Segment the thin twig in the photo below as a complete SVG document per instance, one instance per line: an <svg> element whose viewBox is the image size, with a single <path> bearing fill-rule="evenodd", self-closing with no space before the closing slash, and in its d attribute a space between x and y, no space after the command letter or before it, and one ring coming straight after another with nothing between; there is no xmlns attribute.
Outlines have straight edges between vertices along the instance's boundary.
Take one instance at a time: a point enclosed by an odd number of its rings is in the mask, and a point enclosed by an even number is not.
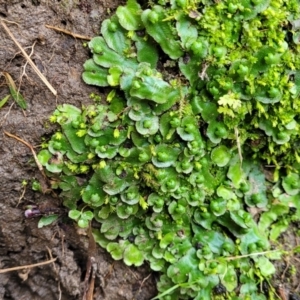
<svg viewBox="0 0 300 300"><path fill-rule="evenodd" d="M18 200L18 202L16 206L17 208L23 198L25 194L26 190L26 186L24 186L22 193Z"/></svg>
<svg viewBox="0 0 300 300"><path fill-rule="evenodd" d="M22 85L22 80L24 76L29 77L26 74L26 67L28 63L28 61L26 61L25 65L22 67L23 69L22 73L20 77L20 81L18 91L18 93L20 93L21 83ZM34 47L36 43L36 40L31 47L31 51L29 55L30 59L31 57L34 52Z"/></svg>
<svg viewBox="0 0 300 300"><path fill-rule="evenodd" d="M286 262L286 266L281 276L281 280L284 281L286 272L287 272L290 266L290 261L285 259L283 260Z"/></svg>
<svg viewBox="0 0 300 300"><path fill-rule="evenodd" d="M42 74L22 47L12 34L9 29L3 21L1 20L0 22L2 26L11 38L21 51L24 56L27 60L36 73L44 83L55 96L57 95L57 92L48 81L44 75Z"/></svg>
<svg viewBox="0 0 300 300"><path fill-rule="evenodd" d="M142 288L145 281L147 281L152 274L151 272L147 277L143 279L140 285L140 287L138 293L139 294L140 293Z"/></svg>
<svg viewBox="0 0 300 300"><path fill-rule="evenodd" d="M38 168L41 172L44 177L46 177L45 173L44 172L43 166L40 163L34 150L32 145L31 145L27 142L20 138L8 132L4 131L4 134L8 136L17 140L27 146L31 151L33 155L35 161L38 167Z"/></svg>
<svg viewBox="0 0 300 300"><path fill-rule="evenodd" d="M86 272L84 282L84 291L83 295L82 300L92 300L93 298L95 282L95 277L97 269L97 264L95 259L96 249L96 245L92 232L91 227L91 223L89 226L88 234L89 238L88 255L86 266Z"/></svg>
<svg viewBox="0 0 300 300"><path fill-rule="evenodd" d="M46 28L52 29L56 31L64 33L71 36L75 38L77 38L85 40L90 40L93 38L86 36L82 35L70 32L70 31L56 27L49 25L45 25Z"/></svg>
<svg viewBox="0 0 300 300"><path fill-rule="evenodd" d="M14 101L10 106L8 111L3 118L2 122L0 123L0 127L2 127L2 126L6 120L11 110L15 103Z"/></svg>
<svg viewBox="0 0 300 300"><path fill-rule="evenodd" d="M286 300L288 299L287 296L286 290L283 285L280 285L278 288L278 293L281 300Z"/></svg>
<svg viewBox="0 0 300 300"><path fill-rule="evenodd" d="M4 269L0 269L0 274L3 273L19 270L21 270L25 268L31 268L43 265L49 264L54 262L58 258L54 258L52 259L51 259L47 261L39 263L28 265L21 266L9 268Z"/></svg>
<svg viewBox="0 0 300 300"><path fill-rule="evenodd" d="M61 300L62 293L60 285L60 281L58 281L58 289L59 295L58 300ZM51 260L52 258L53 260L52 252L49 247L46 246L48 252ZM58 270L54 263L53 264L53 268L55 272L56 276L58 276Z"/></svg>
<svg viewBox="0 0 300 300"><path fill-rule="evenodd" d="M224 257L224 259L229 261L243 258L247 257L256 256L272 253L280 251L278 250L267 250L269 251L264 251L260 252L247 254L243 255L236 256Z"/></svg>
<svg viewBox="0 0 300 300"><path fill-rule="evenodd" d="M52 252L48 246L46 246L50 259L52 260L53 258ZM55 271L56 275L58 273L57 269L54 263L53 262L53 267Z"/></svg>
<svg viewBox="0 0 300 300"><path fill-rule="evenodd" d="M208 67L209 67L209 64L205 62L203 63L202 64L202 68L201 72L198 72L198 75L201 80L209 80L209 78L206 72Z"/></svg>
<svg viewBox="0 0 300 300"><path fill-rule="evenodd" d="M58 280L58 286L59 296L58 300L61 300L62 296L62 291L60 286L60 282Z"/></svg>
<svg viewBox="0 0 300 300"><path fill-rule="evenodd" d="M10 21L3 18L0 18L0 20L5 22L8 23L17 25L19 27L21 26L16 22Z"/></svg>
<svg viewBox="0 0 300 300"><path fill-rule="evenodd" d="M137 281L139 279L137 275L134 273L136 272L134 272L129 268L127 268L130 272L135 278Z"/></svg>
<svg viewBox="0 0 300 300"><path fill-rule="evenodd" d="M239 132L237 127L234 127L234 130L237 144L238 152L239 157L241 165L242 167L243 158L242 153L240 140L239 136Z"/></svg>

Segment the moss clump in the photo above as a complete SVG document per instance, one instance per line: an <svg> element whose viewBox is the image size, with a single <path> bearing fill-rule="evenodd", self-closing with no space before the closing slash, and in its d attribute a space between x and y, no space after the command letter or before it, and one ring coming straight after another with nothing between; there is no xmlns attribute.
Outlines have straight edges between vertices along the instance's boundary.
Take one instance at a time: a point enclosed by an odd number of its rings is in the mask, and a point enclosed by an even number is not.
<svg viewBox="0 0 300 300"><path fill-rule="evenodd" d="M161 273L158 289L165 299L209 299L218 297L215 293L220 286L225 299L266 299L257 283L272 276L275 270L270 258L280 257L281 249L271 251L270 246L287 227L290 221L299 218L298 203L299 188L298 173L300 62L297 21L300 7L298 1L246 0L210 1L160 0L143 9L135 0L129 0L126 5L118 8L116 14L102 23L101 36L94 38L89 44L93 57L84 64L83 80L89 84L113 87L106 101L80 109L66 104L58 107L50 119L61 126L60 132L53 135L46 148L40 152L39 159L54 179L53 188L59 188L65 205L70 209L70 217L84 228L92 218L101 223L101 229L93 230L96 241L108 250L115 259L123 259L126 264L138 266L147 261L152 269ZM274 182L267 181L263 168L264 163L273 164ZM295 207L295 214L289 214L289 206ZM254 209L260 212L255 217L250 214Z"/></svg>

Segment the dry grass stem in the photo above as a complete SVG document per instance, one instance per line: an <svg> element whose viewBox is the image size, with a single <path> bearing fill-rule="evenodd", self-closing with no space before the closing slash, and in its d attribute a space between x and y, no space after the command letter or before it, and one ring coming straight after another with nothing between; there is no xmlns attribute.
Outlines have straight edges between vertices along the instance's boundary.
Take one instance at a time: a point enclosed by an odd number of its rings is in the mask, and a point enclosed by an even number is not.
<svg viewBox="0 0 300 300"><path fill-rule="evenodd" d="M16 206L17 208L18 206L19 205L21 201L24 197L26 190L26 186L24 186L22 193L18 200L18 202Z"/></svg>
<svg viewBox="0 0 300 300"><path fill-rule="evenodd" d="M243 159L242 153L240 140L239 136L239 132L237 127L234 127L234 129L237 145L238 153L241 165L242 165Z"/></svg>
<svg viewBox="0 0 300 300"><path fill-rule="evenodd" d="M40 163L34 150L32 145L31 145L27 142L20 138L8 132L4 131L4 134L12 138L13 138L27 146L31 151L33 155L35 161L38 167L38 168L41 172L44 177L46 177L43 167Z"/></svg>
<svg viewBox="0 0 300 300"><path fill-rule="evenodd" d="M55 261L56 261L57 258L52 258L54 259L51 259L47 261L34 264L21 266L9 268L4 269L0 269L0 274L10 272L12 271L21 270L25 268L31 268L44 265L52 263Z"/></svg>
<svg viewBox="0 0 300 300"><path fill-rule="evenodd" d="M23 77L26 76L27 78L26 70L27 64L28 66L28 61L26 61L25 65L22 67L23 69L22 73L20 77L20 81L18 91L19 94L21 86ZM30 52L29 56L31 59L31 57L34 52L34 47L36 43L36 40L31 47L31 52Z"/></svg>
<svg viewBox="0 0 300 300"><path fill-rule="evenodd" d="M14 101L10 106L8 111L3 118L1 124L0 122L0 127L2 127L2 126L6 120L9 115L11 110L15 103Z"/></svg>
<svg viewBox="0 0 300 300"><path fill-rule="evenodd" d="M73 36L71 37L85 40L90 40L93 38L86 36L82 35L73 33L67 30L56 27L49 25L45 25L46 28L52 29L58 32L61 32L68 35Z"/></svg>
<svg viewBox="0 0 300 300"><path fill-rule="evenodd" d="M44 75L42 74L22 47L12 34L9 29L3 21L1 20L0 22L2 26L10 37L18 47L19 48L26 59L36 73L44 83L55 96L57 95L57 92L48 81Z"/></svg>

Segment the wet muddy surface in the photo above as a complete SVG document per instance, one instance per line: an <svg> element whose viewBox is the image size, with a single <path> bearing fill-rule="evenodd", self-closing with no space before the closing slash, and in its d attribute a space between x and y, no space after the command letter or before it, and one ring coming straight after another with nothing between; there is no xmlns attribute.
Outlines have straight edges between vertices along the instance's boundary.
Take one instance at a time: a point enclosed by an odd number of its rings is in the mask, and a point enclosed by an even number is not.
<svg viewBox="0 0 300 300"><path fill-rule="evenodd" d="M27 108L24 112L11 98L0 110L0 269L34 264L47 261L52 257L57 259L52 263L22 270L0 273L0 299L36 300L41 299L49 300L56 299L82 299L83 291L86 287L84 281L88 256L88 237L76 231L72 223L68 224L63 219L66 213L59 200L53 195L42 195L31 190L31 183L34 178L39 180L41 175L35 164L31 151L28 147L5 134L7 132L16 135L32 145L38 152L42 137L53 132L48 119L58 103L68 103L79 106L90 103L89 94L93 92L101 93L105 92L84 84L81 79L82 65L89 56L89 51L82 46L83 40L47 28L45 25L55 26L77 34L94 37L99 31L101 21L118 6L118 1L76 0L0 0L0 16L16 39L57 92L57 97L52 93L35 73L1 24L0 29L0 72L8 72L26 100ZM97 266L94 299L120 300L125 299L151 299L155 294L155 279L147 267L137 268L130 268L119 262L114 262L105 251L97 247L96 260ZM25 207L31 204L40 205L45 203L62 211L60 221L53 225L41 229L37 228L38 218L25 219L24 215ZM0 100L9 94L9 90L4 76L0 76ZM22 181L28 181L28 186L22 185Z"/></svg>

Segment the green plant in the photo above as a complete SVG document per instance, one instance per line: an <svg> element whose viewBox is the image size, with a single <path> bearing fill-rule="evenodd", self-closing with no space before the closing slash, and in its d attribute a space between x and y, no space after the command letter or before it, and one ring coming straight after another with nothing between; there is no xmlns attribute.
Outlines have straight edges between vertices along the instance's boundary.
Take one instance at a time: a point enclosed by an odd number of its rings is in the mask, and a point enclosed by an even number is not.
<svg viewBox="0 0 300 300"><path fill-rule="evenodd" d="M277 250L271 250L292 219L299 219L299 158L298 154L299 132L298 127L300 75L299 46L297 40L298 28L291 30L287 23L299 18L299 6L297 1L246 0L210 1L161 0L145 9L134 0L129 0L126 5L118 8L116 14L101 24L101 36L93 38L89 44L93 57L84 63L83 80L89 84L113 87L106 100L97 99L94 104L80 109L67 104L59 105L49 120L61 126L37 157L50 176L54 177L53 188L60 188L65 207L70 209L69 215L81 227L86 227L92 218L101 224L101 229L93 231L96 242L109 251L114 259L123 259L126 264L138 266L147 261L152 269L161 272L158 288L161 299L212 299L220 292L228 299L267 299L257 284L271 277L276 270L270 260L279 258L284 250L278 245ZM264 166L273 163L273 181L265 177ZM294 214L289 213L290 206L296 208Z"/></svg>

